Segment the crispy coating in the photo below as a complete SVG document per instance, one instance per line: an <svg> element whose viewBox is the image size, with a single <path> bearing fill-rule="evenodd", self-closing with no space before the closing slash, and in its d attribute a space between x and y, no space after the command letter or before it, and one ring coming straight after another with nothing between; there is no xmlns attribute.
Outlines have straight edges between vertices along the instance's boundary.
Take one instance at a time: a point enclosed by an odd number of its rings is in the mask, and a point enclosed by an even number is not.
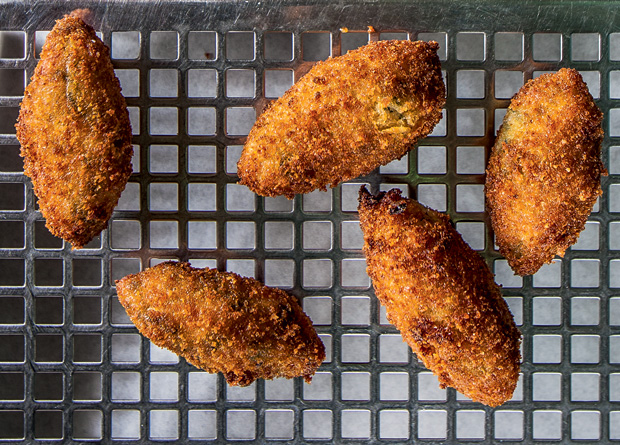
<svg viewBox="0 0 620 445"><path fill-rule="evenodd" d="M127 108L111 63L108 49L96 35L93 29L76 16L66 16L58 21L48 36L34 74L25 92L16 129L21 146L21 155L24 159L24 172L31 178L40 209L51 232L71 243L74 248L81 248L104 229L132 171L131 161L132 155L131 130Z"/></svg>
<svg viewBox="0 0 620 445"><path fill-rule="evenodd" d="M280 377L292 378L302 376L308 382L325 357L324 346L308 318L295 298L280 289L266 287L256 280L212 269L196 269L185 263L165 262L135 275L130 275L116 282L119 300L140 332L158 346L166 348L183 357L190 363L208 372L222 372L230 385L247 386L258 378L269 379Z"/></svg>
<svg viewBox="0 0 620 445"><path fill-rule="evenodd" d="M579 73L573 69L561 69L555 74L547 74L528 82L513 98L498 135L488 163L485 189L487 204L496 238L496 243L516 274L523 275L534 274L543 264L551 262L555 255L562 256L567 248L576 242L597 199L602 193L599 178L607 173L600 159L600 148L603 135L602 116Z"/></svg>
<svg viewBox="0 0 620 445"><path fill-rule="evenodd" d="M345 55L317 63L314 67L258 118L248 137L238 164L240 182L262 196L284 195L290 198L297 194L335 186L341 182L369 173L376 168L404 155L415 146L416 142L430 133L441 117L441 110L445 102L445 91L436 42L378 41L349 52Z"/></svg>
<svg viewBox="0 0 620 445"><path fill-rule="evenodd" d="M472 399L491 406L497 406L510 399L517 383L520 365L520 333L487 265L479 254L472 250L453 227L447 216L423 206L416 201L401 197L400 191L396 189L373 196L363 187L360 192L359 217L365 241L364 247L368 274L372 279L376 295L387 310L388 319L399 329L404 339L428 368L436 374L442 387L451 386Z"/></svg>

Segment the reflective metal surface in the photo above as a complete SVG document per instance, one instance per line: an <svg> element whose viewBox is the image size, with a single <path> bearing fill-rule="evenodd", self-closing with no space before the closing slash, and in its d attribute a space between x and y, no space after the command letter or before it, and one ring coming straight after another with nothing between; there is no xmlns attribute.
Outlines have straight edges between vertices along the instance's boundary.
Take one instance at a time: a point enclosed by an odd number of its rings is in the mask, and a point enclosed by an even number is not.
<svg viewBox="0 0 620 445"><path fill-rule="evenodd" d="M620 147L620 127L620 5L614 2L402 1L321 1L213 2L152 1L6 2L0 5L0 440L93 440L138 443L155 441L364 442L423 440L427 443L576 441L607 442L620 439ZM438 40L448 95L444 118L432 135L401 160L327 192L286 199L263 199L236 184L236 161L247 132L268 101L279 96L318 60L342 54L371 40L390 38ZM464 237L489 262L524 335L522 377L514 399L495 410L470 402L451 389L440 390L434 377L412 355L378 305L365 272L355 199L361 182L376 190L397 186L428 205L448 213ZM107 231L79 252L47 233L28 178L23 176L13 126L26 79L32 75L45 34L61 16L77 8L90 8L92 23L110 49L130 110L135 141L134 173ZM602 181L604 192L578 243L561 258L532 277L516 278L494 247L483 198L484 166L496 132L512 94L528 79L564 66L580 69L606 119L602 159L611 174ZM221 377L202 373L141 337L127 319L115 296L114 280L166 259L177 259L252 276L299 296L327 346L329 356L310 386L300 381L257 382L248 388L228 388Z"/></svg>

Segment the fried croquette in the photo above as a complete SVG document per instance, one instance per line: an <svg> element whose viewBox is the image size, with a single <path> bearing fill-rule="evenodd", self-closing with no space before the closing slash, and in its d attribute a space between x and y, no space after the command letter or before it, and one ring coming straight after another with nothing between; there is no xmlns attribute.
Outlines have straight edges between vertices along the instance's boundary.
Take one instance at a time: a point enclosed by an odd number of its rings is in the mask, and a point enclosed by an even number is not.
<svg viewBox="0 0 620 445"><path fill-rule="evenodd" d="M386 307L388 320L399 329L404 339L426 366L438 376L441 387L450 386L474 400L490 406L498 406L511 398L519 377L520 361L520 333L487 265L479 254L472 250L453 227L446 215L425 207L416 201L401 197L400 191L396 189L373 196L363 187L360 191L359 217L365 241L364 250L367 261L367 270L379 300Z"/></svg>
<svg viewBox="0 0 620 445"><path fill-rule="evenodd" d="M104 229L132 171L131 128L126 104L121 92L120 84L114 73L108 49L98 37L93 29L76 16L66 16L58 21L47 37L38 65L24 95L16 128L21 147L25 174L31 178L40 209L51 233L68 241L76 248L83 247Z"/></svg>
<svg viewBox="0 0 620 445"><path fill-rule="evenodd" d="M486 173L485 194L497 245L515 273L522 275L534 274L545 263L551 262L555 255L563 256L566 249L576 242L597 199L602 193L599 178L607 173L600 159L600 149L603 136L601 112L594 102L580 74L575 69L562 69L554 74L546 74L527 83L512 100L492 150Z"/></svg>
<svg viewBox="0 0 620 445"><path fill-rule="evenodd" d="M376 168L404 155L415 146L416 142L429 134L441 118L441 110L445 102L445 91L436 42L380 41L317 64L279 99L271 104L259 117L249 134L238 163L238 173L241 183L262 196L284 195L291 199L294 195L335 186L341 182L369 173Z"/></svg>
<svg viewBox="0 0 620 445"><path fill-rule="evenodd" d="M258 378L269 379L280 377L292 378L302 376L308 383L325 357L325 349L310 321L295 298L280 289L266 287L256 280L212 269L196 269L185 263L165 262L135 275L130 275L116 282L119 300L140 332L158 346L166 348L179 355L195 366L211 373L222 372L230 385L247 386Z"/></svg>

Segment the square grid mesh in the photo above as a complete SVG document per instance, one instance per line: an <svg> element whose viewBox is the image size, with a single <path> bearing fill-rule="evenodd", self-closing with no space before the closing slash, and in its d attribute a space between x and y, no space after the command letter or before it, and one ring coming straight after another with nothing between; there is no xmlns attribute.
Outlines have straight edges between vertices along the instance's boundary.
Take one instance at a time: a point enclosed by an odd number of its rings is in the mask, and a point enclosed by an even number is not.
<svg viewBox="0 0 620 445"><path fill-rule="evenodd" d="M466 442L601 441L620 440L620 105L620 5L591 2L497 2L493 5L476 2L298 2L228 3L75 2L5 3L0 10L0 440L26 440L199 441L389 441ZM442 121L418 149L371 174L330 190L287 199L260 198L236 183L236 164L245 136L268 101L279 96L316 62L365 44L370 39L438 40L449 100ZM375 191L397 187L431 207L448 213L468 243L489 261L524 337L522 374L514 399L495 410L476 404L451 389L439 390L436 378L420 364L388 321L374 296L361 250L362 238L356 214L357 192L363 182ZM77 7L90 7L94 25L108 46L130 110L135 151L134 172L107 230L82 250L76 251L47 232L29 181L23 174L13 126L25 84L34 71L42 44L55 19ZM579 68L606 118L602 159L611 173L602 182L604 192L576 246L531 277L515 277L496 250L484 206L484 170L490 147L512 95L529 79L564 66ZM246 388L228 387L221 376L202 373L139 335L115 297L114 280L167 259L178 259L254 277L299 296L326 345L327 358L310 385L297 380L258 381ZM379 32L367 34L369 24Z"/></svg>

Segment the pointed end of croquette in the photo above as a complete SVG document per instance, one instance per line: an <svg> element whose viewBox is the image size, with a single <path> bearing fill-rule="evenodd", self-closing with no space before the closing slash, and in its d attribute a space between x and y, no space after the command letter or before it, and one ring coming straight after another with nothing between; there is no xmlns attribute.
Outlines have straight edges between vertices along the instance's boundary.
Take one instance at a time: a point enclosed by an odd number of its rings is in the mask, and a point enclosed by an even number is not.
<svg viewBox="0 0 620 445"><path fill-rule="evenodd" d="M434 41L430 41L426 43L428 44L428 45L433 51L437 51L438 50L440 46L438 42Z"/></svg>
<svg viewBox="0 0 620 445"><path fill-rule="evenodd" d="M422 205L414 200L403 197L400 189L396 188L390 190L386 192L380 192L373 196L367 189L365 185L360 188L358 200L359 202L358 210L375 208L381 205L388 206L390 214L395 214L402 213L409 204L420 208L426 208Z"/></svg>
<svg viewBox="0 0 620 445"><path fill-rule="evenodd" d="M72 17L77 18L81 20L90 26L92 26L93 12L89 9L86 8L82 9L77 9L73 10L70 14L64 16L67 17Z"/></svg>
<svg viewBox="0 0 620 445"><path fill-rule="evenodd" d="M358 212L369 216L369 212L375 211L386 212L393 217L400 215L406 219L409 224L418 224L424 221L434 224L450 224L449 216L424 205L415 199L404 197L400 189L394 188L386 192L380 192L376 195L372 195L365 186L362 186L359 193L359 201Z"/></svg>
<svg viewBox="0 0 620 445"><path fill-rule="evenodd" d="M380 192L376 195L373 195L370 193L365 185L362 185L359 191L358 198L359 205L358 206L358 211L363 208L371 208L375 206L380 203L382 199L386 192Z"/></svg>
<svg viewBox="0 0 620 445"><path fill-rule="evenodd" d="M402 203L406 206L406 203L413 201L416 205L423 206L416 201L408 199L402 196L401 190L396 188L390 190L386 192L380 192L373 196L367 189L365 185L360 188L358 199L359 203L358 210L362 208L367 209L375 207L383 203L387 205Z"/></svg>

